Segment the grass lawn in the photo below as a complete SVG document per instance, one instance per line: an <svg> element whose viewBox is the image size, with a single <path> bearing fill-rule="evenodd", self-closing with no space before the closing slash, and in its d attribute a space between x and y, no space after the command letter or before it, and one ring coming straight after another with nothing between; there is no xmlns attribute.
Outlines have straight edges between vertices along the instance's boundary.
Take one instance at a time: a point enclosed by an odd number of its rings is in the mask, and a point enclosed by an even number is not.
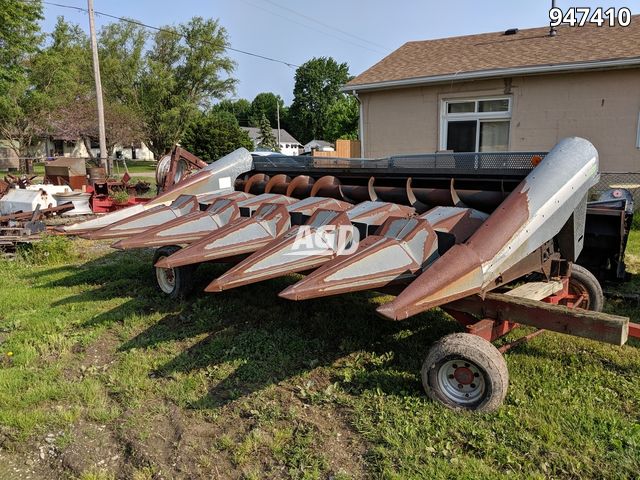
<svg viewBox="0 0 640 480"><path fill-rule="evenodd" d="M480 415L450 411L426 399L419 380L420 365L431 343L460 328L437 309L404 322L385 322L374 315L375 306L388 299L370 292L298 303L281 300L275 294L297 279L296 275L219 294L198 294L185 302L171 302L155 291L149 252L115 252L105 243L54 239L39 247L24 260L0 263L0 478L204 478L633 478L640 472L640 343L618 347L548 332L506 354L512 384L505 404L497 413ZM640 273L640 233L635 231L629 243L628 263L636 290ZM640 321L640 308L622 300L611 300L606 309ZM224 266L201 267L196 276L201 286L223 271ZM62 263L63 253L72 260Z"/></svg>
<svg viewBox="0 0 640 480"><path fill-rule="evenodd" d="M135 184L139 181L150 183L150 188L149 192L140 196L145 197L152 197L156 195L156 181L155 177L156 161L127 160L127 165L131 178L128 184ZM44 163L34 164L34 174L40 176L35 181L37 182L42 181L45 173L45 168ZM118 161L118 170L114 169L114 176L120 179L125 172L122 162Z"/></svg>
<svg viewBox="0 0 640 480"><path fill-rule="evenodd" d="M126 163L129 171L132 176L136 174L143 173L150 173L155 172L156 166L156 161L132 160L127 160ZM34 173L40 176L44 176L45 172L45 167L44 163L35 163L34 166ZM118 167L121 173L125 172L123 164L120 159L117 163L118 163Z"/></svg>

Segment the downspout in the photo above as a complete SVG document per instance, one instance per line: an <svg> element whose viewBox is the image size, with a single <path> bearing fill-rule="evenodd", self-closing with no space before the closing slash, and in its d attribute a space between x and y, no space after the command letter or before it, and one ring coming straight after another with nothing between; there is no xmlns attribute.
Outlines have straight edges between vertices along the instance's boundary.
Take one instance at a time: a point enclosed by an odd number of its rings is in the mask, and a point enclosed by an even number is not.
<svg viewBox="0 0 640 480"><path fill-rule="evenodd" d="M363 159L365 157L364 146L365 146L364 139L364 111L363 104L361 100L358 95L357 91L352 89L352 94L357 100L359 104L359 139L361 144L361 148L360 155Z"/></svg>

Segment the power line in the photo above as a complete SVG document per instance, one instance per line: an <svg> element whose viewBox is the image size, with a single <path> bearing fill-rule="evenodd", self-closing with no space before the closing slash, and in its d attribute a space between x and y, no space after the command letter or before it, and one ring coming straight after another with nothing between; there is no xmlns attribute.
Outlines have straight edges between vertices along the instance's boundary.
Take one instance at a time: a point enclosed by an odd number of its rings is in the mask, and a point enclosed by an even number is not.
<svg viewBox="0 0 640 480"><path fill-rule="evenodd" d="M306 28L314 30L322 34L364 49L371 51L375 53L382 53L378 48L374 49L351 40L338 36L326 31L319 29L314 19L314 23L310 24L303 24ZM241 0L246 4L256 9L260 10L269 14L295 23L300 25L300 21L268 9L263 6L259 5L247 0Z"/></svg>
<svg viewBox="0 0 640 480"><path fill-rule="evenodd" d="M382 45L362 37L356 35L352 33L341 29L333 25L325 23L313 17L304 14L293 9L280 4L271 0L263 0L266 2L275 6L279 8L290 12L298 16L314 22L327 28L338 32L346 36L348 36L360 41L376 47L384 49L386 51L390 50Z"/></svg>
<svg viewBox="0 0 640 480"><path fill-rule="evenodd" d="M139 21L102 12L96 10L93 12L97 15L114 19L143 27L144 28L160 32L163 32L184 38L186 36L173 30L152 26ZM225 47L225 50L227 50L246 55L277 63L283 64L289 67L299 68L299 65L258 54L230 47ZM79 11L85 13L89 13L86 8L46 1L41 2L47 5ZM201 40L205 43L212 45L214 44L206 40Z"/></svg>

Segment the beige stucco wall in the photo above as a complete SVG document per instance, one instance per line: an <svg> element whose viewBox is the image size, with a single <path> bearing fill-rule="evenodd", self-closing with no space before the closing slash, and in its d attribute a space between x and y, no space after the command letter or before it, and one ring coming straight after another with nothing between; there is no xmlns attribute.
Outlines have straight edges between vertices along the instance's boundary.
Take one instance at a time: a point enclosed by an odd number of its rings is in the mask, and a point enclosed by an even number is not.
<svg viewBox="0 0 640 480"><path fill-rule="evenodd" d="M4 171L11 169L11 170L19 168L19 161L18 157L15 152L10 141L6 140L0 140L0 170Z"/></svg>
<svg viewBox="0 0 640 480"><path fill-rule="evenodd" d="M500 95L509 94L513 97L509 150L548 150L563 137L577 135L589 139L600 152L601 172L640 172L640 150L636 147L640 109L640 69L533 76L447 84L372 92L358 94L362 103L363 152L368 158L395 154L432 152L439 150L440 120L440 103L447 98Z"/></svg>

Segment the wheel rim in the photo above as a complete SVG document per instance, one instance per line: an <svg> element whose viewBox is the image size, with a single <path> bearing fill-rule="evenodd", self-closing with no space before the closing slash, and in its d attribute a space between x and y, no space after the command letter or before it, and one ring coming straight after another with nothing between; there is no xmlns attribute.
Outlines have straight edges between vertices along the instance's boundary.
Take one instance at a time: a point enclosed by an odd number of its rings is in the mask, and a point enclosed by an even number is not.
<svg viewBox="0 0 640 480"><path fill-rule="evenodd" d="M590 308L590 296L588 290L580 283L570 278L569 280L568 291L571 297L568 301L571 303L570 307L574 308L578 307L587 310Z"/></svg>
<svg viewBox="0 0 640 480"><path fill-rule="evenodd" d="M157 282L160 288L163 292L168 294L172 293L175 287L175 272L173 268L162 268L156 267L156 274Z"/></svg>
<svg viewBox="0 0 640 480"><path fill-rule="evenodd" d="M471 404L476 402L482 397L485 392L485 379L482 370L474 363L462 358L455 358L447 361L440 366L437 376L437 380L441 391L448 399L456 403L463 405Z"/></svg>

